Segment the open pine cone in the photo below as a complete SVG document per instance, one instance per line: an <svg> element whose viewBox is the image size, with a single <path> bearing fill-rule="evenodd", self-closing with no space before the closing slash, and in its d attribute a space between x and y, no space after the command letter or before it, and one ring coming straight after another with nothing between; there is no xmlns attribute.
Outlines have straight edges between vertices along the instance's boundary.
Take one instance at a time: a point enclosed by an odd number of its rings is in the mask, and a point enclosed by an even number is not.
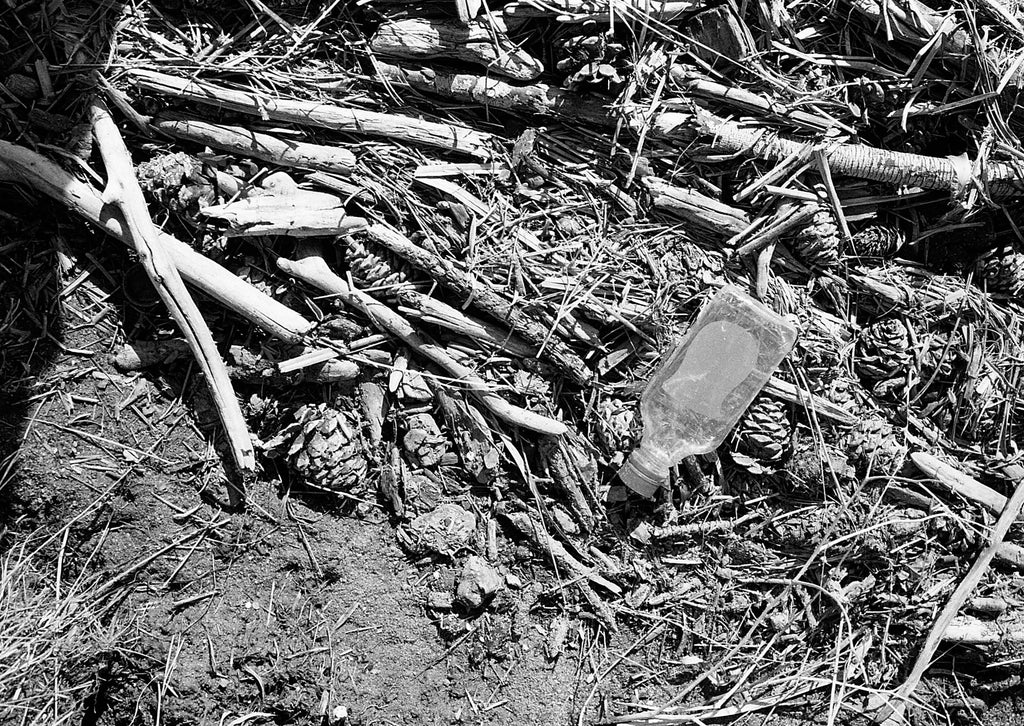
<svg viewBox="0 0 1024 726"><path fill-rule="evenodd" d="M883 419L875 416L861 418L847 435L846 446L851 462L861 472L869 470L878 473L890 474L903 462L905 451L892 426Z"/></svg>
<svg viewBox="0 0 1024 726"><path fill-rule="evenodd" d="M1021 293L1024 288L1024 255L1016 251L1012 246L1002 246L981 256L975 263L976 283L991 292L1012 296Z"/></svg>
<svg viewBox="0 0 1024 726"><path fill-rule="evenodd" d="M885 380L895 377L911 363L911 340L909 328L901 319L892 317L879 320L867 327L858 341L856 367L859 374L866 378L874 380Z"/></svg>
<svg viewBox="0 0 1024 726"><path fill-rule="evenodd" d="M839 262L840 257L839 253L840 241L839 232L832 213L827 207L821 207L814 215L807 227L800 230L795 236L793 242L793 249L797 256L807 264L813 266L828 269L835 267Z"/></svg>
<svg viewBox="0 0 1024 726"><path fill-rule="evenodd" d="M851 254L858 257L867 257L888 258L895 254L903 245L905 241L905 237L897 225L875 222L853 235L850 245Z"/></svg>
<svg viewBox="0 0 1024 726"><path fill-rule="evenodd" d="M264 448L271 455L283 456L294 471L308 486L328 491L347 492L366 486L368 467L366 450L361 436L359 418L353 413L320 403L304 405L294 413L295 421L281 430L279 434L265 444Z"/></svg>
<svg viewBox="0 0 1024 726"><path fill-rule="evenodd" d="M782 403L766 396L760 396L753 401L734 431L734 447L733 458L736 463L751 471L770 470L784 461L791 452L791 440L792 428L787 407Z"/></svg>

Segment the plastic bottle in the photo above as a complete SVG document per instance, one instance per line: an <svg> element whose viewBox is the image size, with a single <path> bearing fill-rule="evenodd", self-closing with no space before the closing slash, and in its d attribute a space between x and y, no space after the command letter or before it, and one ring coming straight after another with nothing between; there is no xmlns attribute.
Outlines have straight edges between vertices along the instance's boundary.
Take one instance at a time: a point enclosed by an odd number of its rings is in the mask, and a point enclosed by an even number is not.
<svg viewBox="0 0 1024 726"><path fill-rule="evenodd" d="M618 472L620 479L633 490L646 497L653 497L659 488L667 484L670 469L686 456L710 452L718 447L794 345L797 333L793 325L733 285L725 285L704 307L685 335L667 355L647 385L641 399L643 430L641 442Z"/></svg>

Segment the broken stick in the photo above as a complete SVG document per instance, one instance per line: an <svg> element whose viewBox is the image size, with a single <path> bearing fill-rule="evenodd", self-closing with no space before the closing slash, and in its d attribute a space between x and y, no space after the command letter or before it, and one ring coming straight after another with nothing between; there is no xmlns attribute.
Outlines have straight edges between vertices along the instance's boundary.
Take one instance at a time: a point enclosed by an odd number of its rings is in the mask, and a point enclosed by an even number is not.
<svg viewBox="0 0 1024 726"><path fill-rule="evenodd" d="M211 332L165 249L150 215L127 148L116 124L102 100L96 99L90 108L94 135L105 165L107 178L102 200L118 207L124 217L126 230L146 272L172 317L184 335L210 388L214 403L228 439L236 466L244 475L255 472L255 454L248 428L232 386L225 364L218 351Z"/></svg>
<svg viewBox="0 0 1024 726"><path fill-rule="evenodd" d="M361 311L380 329L399 338L415 351L448 372L497 417L513 425L552 435L561 435L567 431L565 424L511 404L493 391L471 368L455 360L445 349L419 333L407 320L387 306L361 291L352 288L347 281L335 274L321 257L313 255L299 260L278 259L277 263L280 269L290 275L335 296L342 302Z"/></svg>
<svg viewBox="0 0 1024 726"><path fill-rule="evenodd" d="M1024 505L1024 466L1010 465L1003 470L1014 483L1014 491L991 532L987 546L978 556L968 573L961 581L932 625L927 638L916 659L913 669L902 685L877 713L875 717L877 722L886 726L894 726L905 722L904 714L907 704L943 640L947 629L953 622L958 612L982 578L996 554L1003 539L1017 520Z"/></svg>
<svg viewBox="0 0 1024 726"><path fill-rule="evenodd" d="M172 236L159 232L159 240L183 280L280 340L291 343L301 343L314 327L313 323ZM124 220L118 210L104 201L96 189L75 177L45 157L22 146L0 140L0 178L21 183L63 204L108 234L128 245L132 242Z"/></svg>
<svg viewBox="0 0 1024 726"><path fill-rule="evenodd" d="M205 121L178 116L165 115L154 119L150 125L156 130L175 138L202 144L225 151L261 160L278 166L295 167L329 172L346 175L350 174L356 166L356 159L351 151L341 148L281 139L269 134L257 132L238 126L210 123Z"/></svg>

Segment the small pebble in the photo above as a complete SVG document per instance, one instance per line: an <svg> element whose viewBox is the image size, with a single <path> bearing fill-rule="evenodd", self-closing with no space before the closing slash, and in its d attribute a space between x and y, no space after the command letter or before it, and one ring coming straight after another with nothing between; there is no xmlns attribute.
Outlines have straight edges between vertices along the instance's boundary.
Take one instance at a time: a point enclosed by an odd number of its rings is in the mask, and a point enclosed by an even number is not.
<svg viewBox="0 0 1024 726"><path fill-rule="evenodd" d="M503 579L495 569L481 557L472 554L468 559L459 578L456 594L456 601L461 605L471 610L479 609L492 597L505 586Z"/></svg>

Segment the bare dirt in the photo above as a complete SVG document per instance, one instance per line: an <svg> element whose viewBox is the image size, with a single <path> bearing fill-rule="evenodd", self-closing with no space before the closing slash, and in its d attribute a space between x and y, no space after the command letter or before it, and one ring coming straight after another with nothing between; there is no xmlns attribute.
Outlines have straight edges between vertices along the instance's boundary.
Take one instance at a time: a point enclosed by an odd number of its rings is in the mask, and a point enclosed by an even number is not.
<svg viewBox="0 0 1024 726"><path fill-rule="evenodd" d="M348 723L352 724L569 723L591 687L585 675L606 666L606 650L587 621L576 621L567 632L562 653L548 653L549 626L562 609L543 602L553 578L540 561L518 549L504 554L500 571L518 576L523 588L505 592L481 615L426 608L431 592L451 595L458 572L454 560L411 560L397 547L393 526L378 506L362 518L343 513L337 500L284 496L267 476L250 490L244 512L230 509L220 460L204 435L203 386L186 366L151 376L118 373L108 355L128 324L142 330L160 324L133 307L116 283L121 271L101 261L109 246L47 249L52 228L18 226L8 239L4 291L10 323L5 329L4 394L0 433L11 476L0 479L5 549L34 532L54 531L71 521L67 536L48 545L64 579L91 577L115 595L105 611L119 634L92 668L82 724Z"/></svg>

